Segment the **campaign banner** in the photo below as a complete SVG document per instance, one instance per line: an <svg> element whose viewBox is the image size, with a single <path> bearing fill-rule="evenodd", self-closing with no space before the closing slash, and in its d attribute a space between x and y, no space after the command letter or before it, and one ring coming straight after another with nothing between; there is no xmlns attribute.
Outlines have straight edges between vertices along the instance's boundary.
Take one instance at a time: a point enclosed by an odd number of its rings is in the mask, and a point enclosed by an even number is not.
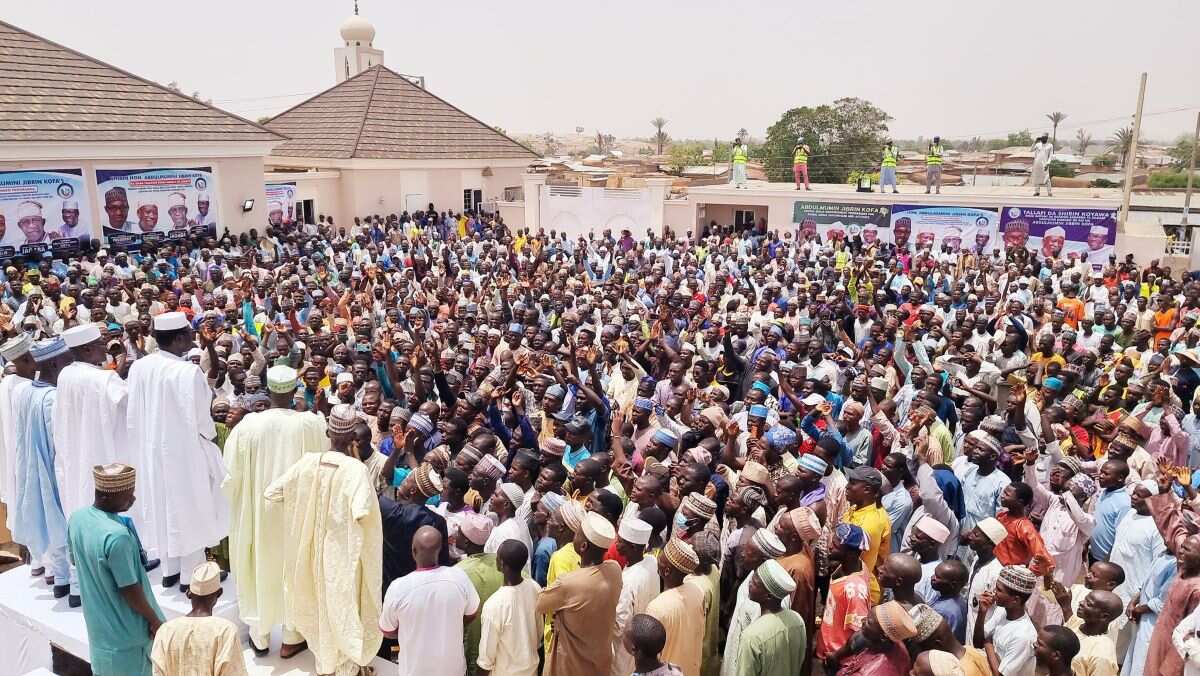
<svg viewBox="0 0 1200 676"><path fill-rule="evenodd" d="M890 223L893 237L899 245L912 241L918 249L930 246L936 251L941 251L943 244L947 245L954 253L964 248L977 252L987 252L999 246L998 225L999 215L996 210L971 207L914 205L897 204L892 206Z"/></svg>
<svg viewBox="0 0 1200 676"><path fill-rule="evenodd" d="M869 245L877 240L884 242L892 241L889 217L890 207L882 205L874 205L832 202L817 202L795 201L792 221L799 226L799 242L808 234L813 233L820 235L823 241L834 241L860 234L865 244Z"/></svg>
<svg viewBox="0 0 1200 676"><path fill-rule="evenodd" d="M296 182L267 182L265 188L268 211L268 226L290 225L295 217L295 208Z"/></svg>
<svg viewBox="0 0 1200 676"><path fill-rule="evenodd" d="M1043 258L1067 259L1071 254L1087 254L1087 261L1094 270L1102 270L1114 253L1117 228L1117 211L1113 209L1082 209L1011 206L1002 209L1000 227L1006 246L1020 246L1038 251Z"/></svg>
<svg viewBox="0 0 1200 676"><path fill-rule="evenodd" d="M212 199L216 187L211 167L157 169L96 169L97 190L102 211L102 231L110 247L125 249L139 247L144 243L184 240L191 235L216 236L219 218L217 202Z"/></svg>
<svg viewBox="0 0 1200 676"><path fill-rule="evenodd" d="M75 255L95 237L94 225L91 221L90 210L80 208L89 201L82 169L59 169L0 171L0 259L10 259L24 255L39 255L47 251L60 256Z"/></svg>

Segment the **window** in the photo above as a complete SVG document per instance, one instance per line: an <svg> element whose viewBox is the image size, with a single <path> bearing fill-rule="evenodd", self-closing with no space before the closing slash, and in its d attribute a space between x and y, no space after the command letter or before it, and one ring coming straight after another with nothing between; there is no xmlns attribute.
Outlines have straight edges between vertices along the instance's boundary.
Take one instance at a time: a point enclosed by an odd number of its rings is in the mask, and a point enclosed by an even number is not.
<svg viewBox="0 0 1200 676"><path fill-rule="evenodd" d="M482 203L482 190L466 189L463 192L463 208L464 212L473 211Z"/></svg>
<svg viewBox="0 0 1200 676"><path fill-rule="evenodd" d="M755 214L753 210L734 210L734 225L738 227L749 227L755 225Z"/></svg>

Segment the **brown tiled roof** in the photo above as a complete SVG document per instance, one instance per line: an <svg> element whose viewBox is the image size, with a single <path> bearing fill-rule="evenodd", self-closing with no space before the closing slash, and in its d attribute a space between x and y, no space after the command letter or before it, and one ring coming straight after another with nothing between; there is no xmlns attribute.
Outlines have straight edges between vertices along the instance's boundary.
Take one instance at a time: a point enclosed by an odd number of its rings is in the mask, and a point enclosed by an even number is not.
<svg viewBox="0 0 1200 676"><path fill-rule="evenodd" d="M11 25L0 21L0 141L279 141L282 137L276 132L109 65Z"/></svg>
<svg viewBox="0 0 1200 676"><path fill-rule="evenodd" d="M265 126L291 138L271 151L273 156L285 157L399 159L533 159L538 156L515 141L381 65L376 65L267 121Z"/></svg>

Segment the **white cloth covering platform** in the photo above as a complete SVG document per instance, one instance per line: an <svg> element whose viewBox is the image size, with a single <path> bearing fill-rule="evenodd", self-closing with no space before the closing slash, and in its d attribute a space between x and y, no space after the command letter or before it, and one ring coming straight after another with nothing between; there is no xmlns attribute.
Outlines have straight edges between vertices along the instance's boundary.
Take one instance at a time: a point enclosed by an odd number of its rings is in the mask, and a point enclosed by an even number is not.
<svg viewBox="0 0 1200 676"><path fill-rule="evenodd" d="M5 663L0 672L21 674L39 668L51 669L51 643L85 661L89 660L88 638L81 608L68 608L68 598L54 599L51 586L44 585L43 579L30 576L30 566L24 565L0 575L0 655L6 656ZM190 600L176 588L162 589L160 568L151 573L151 586L159 605L168 620L191 611ZM217 615L237 621L236 591L231 577L224 584L225 592L215 609ZM16 668L7 672L13 665L7 662L7 656L15 656Z"/></svg>
<svg viewBox="0 0 1200 676"><path fill-rule="evenodd" d="M28 565L18 567L0 575L0 654L3 658L0 674L52 674L51 643L85 662L89 661L88 638L81 608L68 608L67 598L54 599L51 588L39 578L31 577ZM286 660L279 657L280 633L278 629L273 633L270 654L262 658L257 658L249 646L247 628L239 621L233 576L223 583L224 592L215 609L215 614L235 622L239 626L248 672L253 676L307 676L315 674L312 654L307 651ZM190 600L176 588L168 590L161 587L161 568L151 573L151 586L160 607L168 620L191 611ZM372 664L379 673L392 673L396 666L385 660L376 658Z"/></svg>

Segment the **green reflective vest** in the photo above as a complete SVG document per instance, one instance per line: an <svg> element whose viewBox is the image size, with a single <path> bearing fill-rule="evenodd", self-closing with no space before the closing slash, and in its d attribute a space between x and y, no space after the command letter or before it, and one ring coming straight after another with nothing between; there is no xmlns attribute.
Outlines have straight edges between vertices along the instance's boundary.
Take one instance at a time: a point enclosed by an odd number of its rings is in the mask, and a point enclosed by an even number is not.
<svg viewBox="0 0 1200 676"><path fill-rule="evenodd" d="M889 167L893 168L897 166L897 154L891 146L884 149L883 156L882 167Z"/></svg>
<svg viewBox="0 0 1200 676"><path fill-rule="evenodd" d="M736 164L747 164L747 155L744 145L736 145L733 150L732 161Z"/></svg>
<svg viewBox="0 0 1200 676"><path fill-rule="evenodd" d="M794 159L794 165L806 165L808 157L807 152L803 148L799 148L795 150Z"/></svg>
<svg viewBox="0 0 1200 676"><path fill-rule="evenodd" d="M927 157L927 165L938 165L942 164L943 147L939 144L931 145Z"/></svg>

